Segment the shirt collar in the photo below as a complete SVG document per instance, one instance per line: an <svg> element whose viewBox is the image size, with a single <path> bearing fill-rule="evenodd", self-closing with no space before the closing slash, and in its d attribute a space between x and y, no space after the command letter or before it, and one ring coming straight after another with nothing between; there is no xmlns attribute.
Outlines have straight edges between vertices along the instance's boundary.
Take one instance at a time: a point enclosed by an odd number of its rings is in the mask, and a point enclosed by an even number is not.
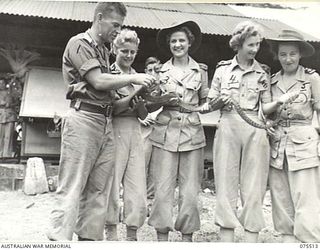
<svg viewBox="0 0 320 250"><path fill-rule="evenodd" d="M192 70L200 71L200 67L198 63L191 57L189 55L188 60L188 67ZM166 62L162 67L161 71L166 71L171 69L176 66L173 65L173 58L172 58Z"/></svg>
<svg viewBox="0 0 320 250"><path fill-rule="evenodd" d="M84 39L86 40L95 47L97 48L98 46L97 42L90 36L89 31L91 29L88 29L84 34Z"/></svg>
<svg viewBox="0 0 320 250"><path fill-rule="evenodd" d="M304 69L305 68L300 65L299 65L295 75L295 79L302 82L306 81L306 77ZM280 78L283 73L283 70L280 70L280 71L276 73L276 74L271 77L271 84L275 84L275 83L279 82Z"/></svg>
<svg viewBox="0 0 320 250"><path fill-rule="evenodd" d="M119 74L125 74L122 70L115 61L111 66L111 70L115 72L119 72ZM131 66L130 68L130 73L128 74L135 74L136 72Z"/></svg>
<svg viewBox="0 0 320 250"><path fill-rule="evenodd" d="M264 71L259 63L259 62L254 59L253 58L253 63L249 69L246 71L253 71L260 72L264 72ZM239 67L241 70L242 68L239 64L237 60L237 58L238 57L234 56L231 62L231 66L230 64L231 70L233 70L237 67Z"/></svg>
<svg viewBox="0 0 320 250"><path fill-rule="evenodd" d="M304 68L300 65L299 64L296 74L296 80L301 81L302 81L302 82L306 80L306 76Z"/></svg>

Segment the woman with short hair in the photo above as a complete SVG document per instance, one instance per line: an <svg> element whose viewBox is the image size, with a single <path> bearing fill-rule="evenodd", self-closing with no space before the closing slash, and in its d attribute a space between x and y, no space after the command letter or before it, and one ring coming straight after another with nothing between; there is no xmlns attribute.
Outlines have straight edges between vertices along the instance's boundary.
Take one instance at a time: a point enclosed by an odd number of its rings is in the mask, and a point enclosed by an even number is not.
<svg viewBox="0 0 320 250"><path fill-rule="evenodd" d="M112 187L108 209L106 225L106 238L109 240L118 240L117 227L119 220L120 208L119 210L120 185L123 184L123 192L124 220L127 230L127 240L132 241L137 241L137 229L143 225L147 214L145 161L144 154L140 152L143 148L143 142L140 123L138 120L139 113L135 107L130 107L131 100L136 92L135 86L131 84L115 91L116 99L112 122L113 124L116 149L115 156L115 176ZM112 48L117 60L111 66L111 72L114 74L134 74L136 71L131 67L137 54L140 41L135 31L127 29L123 29L114 40Z"/></svg>
<svg viewBox="0 0 320 250"><path fill-rule="evenodd" d="M259 233L265 226L262 207L266 190L269 167L269 154L270 150L266 130L254 127L241 118L235 108L235 103L239 106L248 118L256 123L262 123L258 114L268 114L271 108L269 104L271 100L269 71L268 66L261 64L254 59L259 50L262 37L261 31L259 26L249 21L245 21L235 26L229 45L237 53L233 59L219 62L216 68L208 96L209 101L220 98L224 105L220 108L221 117L214 141L214 169L217 200L216 205L215 222L220 228L221 241L234 242L234 229L241 224L245 230L245 241L250 242L257 242ZM239 190L242 208L238 213L238 194Z"/></svg>

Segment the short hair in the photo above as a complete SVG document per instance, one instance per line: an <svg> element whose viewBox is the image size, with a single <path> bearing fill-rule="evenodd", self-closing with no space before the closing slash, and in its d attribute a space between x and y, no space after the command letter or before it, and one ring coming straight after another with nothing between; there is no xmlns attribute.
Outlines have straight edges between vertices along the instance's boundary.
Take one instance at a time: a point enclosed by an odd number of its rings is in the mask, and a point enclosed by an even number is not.
<svg viewBox="0 0 320 250"><path fill-rule="evenodd" d="M232 36L229 42L230 47L235 51L238 51L239 48L241 48L246 39L252 36L260 36L261 39L262 37L262 30L260 26L250 21L245 21L238 24L233 31Z"/></svg>
<svg viewBox="0 0 320 250"><path fill-rule="evenodd" d="M145 62L145 68L150 64L158 64L156 63L160 64L160 60L158 58L154 57L148 57Z"/></svg>
<svg viewBox="0 0 320 250"><path fill-rule="evenodd" d="M100 2L96 5L94 13L94 17L93 21L96 21L97 15L98 13L102 13L102 14L104 17L113 12L114 11L115 11L119 14L124 17L126 16L127 12L126 8L124 4L120 2Z"/></svg>
<svg viewBox="0 0 320 250"><path fill-rule="evenodd" d="M137 34L136 31L128 29L122 29L118 35L116 37L113 42L113 46L117 48L124 44L125 43L132 43L136 45L138 47L140 43L140 39L139 39Z"/></svg>
<svg viewBox="0 0 320 250"><path fill-rule="evenodd" d="M169 33L166 38L167 44L171 43L170 42L171 35L176 32L184 32L186 35L189 41L190 45L192 45L195 40L195 36L194 35L191 31L187 26L183 26L172 30L173 31Z"/></svg>

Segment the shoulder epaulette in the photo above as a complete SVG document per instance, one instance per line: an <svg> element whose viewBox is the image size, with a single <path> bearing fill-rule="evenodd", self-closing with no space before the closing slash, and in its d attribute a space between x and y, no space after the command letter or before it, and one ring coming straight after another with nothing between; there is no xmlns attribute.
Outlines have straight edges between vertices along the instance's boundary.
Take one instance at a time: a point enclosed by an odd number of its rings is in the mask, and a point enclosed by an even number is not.
<svg viewBox="0 0 320 250"><path fill-rule="evenodd" d="M201 70L207 71L208 70L208 66L206 64L202 63L198 63Z"/></svg>
<svg viewBox="0 0 320 250"><path fill-rule="evenodd" d="M270 74L270 67L268 65L260 63L261 68L267 73Z"/></svg>
<svg viewBox="0 0 320 250"><path fill-rule="evenodd" d="M228 60L224 61L221 61L217 63L216 68L223 66L230 65L232 62L232 60Z"/></svg>
<svg viewBox="0 0 320 250"><path fill-rule="evenodd" d="M308 68L306 68L304 69L305 73L310 74L312 74L316 72L314 69Z"/></svg>

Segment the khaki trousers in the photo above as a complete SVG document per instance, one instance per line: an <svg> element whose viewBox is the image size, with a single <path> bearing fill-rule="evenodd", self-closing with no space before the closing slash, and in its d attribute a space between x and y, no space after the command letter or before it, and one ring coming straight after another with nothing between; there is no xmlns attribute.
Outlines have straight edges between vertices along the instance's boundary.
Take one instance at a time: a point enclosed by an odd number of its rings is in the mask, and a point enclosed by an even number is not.
<svg viewBox="0 0 320 250"><path fill-rule="evenodd" d="M51 213L48 237L54 240L71 240L74 232L80 237L95 240L103 240L104 223L106 215L106 209L113 179L114 173L114 138L111 120L103 115L84 111L78 111L71 109L68 113L63 123L59 178L59 184L56 193L56 203L54 208Z"/></svg>
<svg viewBox="0 0 320 250"><path fill-rule="evenodd" d="M270 168L269 180L272 202L272 211L274 227L279 232L288 235L295 235L301 242L320 242L320 167L316 167L298 170L299 171L288 171L287 160L285 157L284 168L282 169Z"/></svg>
<svg viewBox="0 0 320 250"><path fill-rule="evenodd" d="M170 152L157 147L153 147L151 163L153 165L155 176L155 196L148 224L154 227L159 233L166 233L169 231L173 231L173 227L177 230L184 234L190 234L200 229L200 214L198 206L198 196L202 179L204 166L203 159L203 148L195 150L182 152ZM179 192L178 205L178 215L174 225L173 218L174 193L178 177Z"/></svg>
<svg viewBox="0 0 320 250"><path fill-rule="evenodd" d="M217 198L215 223L221 227L226 228L233 229L240 225L246 230L252 232L258 232L265 227L262 206L267 184L269 165L269 155L270 149L265 130L255 128L248 124L234 111L229 113L223 113L215 136L213 153L215 182ZM238 193L239 189L242 208L238 217L237 214ZM256 119L256 116L252 115L251 119Z"/></svg>
<svg viewBox="0 0 320 250"><path fill-rule="evenodd" d="M143 143L139 121L134 117L115 117L113 120L114 133L116 146L115 161L115 176L112 188L110 200L107 211L107 216L106 225L114 225L119 223L119 213L120 184L123 184L124 219L124 223L131 228L140 228L143 224L146 218L147 212L146 183L145 160L143 150Z"/></svg>

